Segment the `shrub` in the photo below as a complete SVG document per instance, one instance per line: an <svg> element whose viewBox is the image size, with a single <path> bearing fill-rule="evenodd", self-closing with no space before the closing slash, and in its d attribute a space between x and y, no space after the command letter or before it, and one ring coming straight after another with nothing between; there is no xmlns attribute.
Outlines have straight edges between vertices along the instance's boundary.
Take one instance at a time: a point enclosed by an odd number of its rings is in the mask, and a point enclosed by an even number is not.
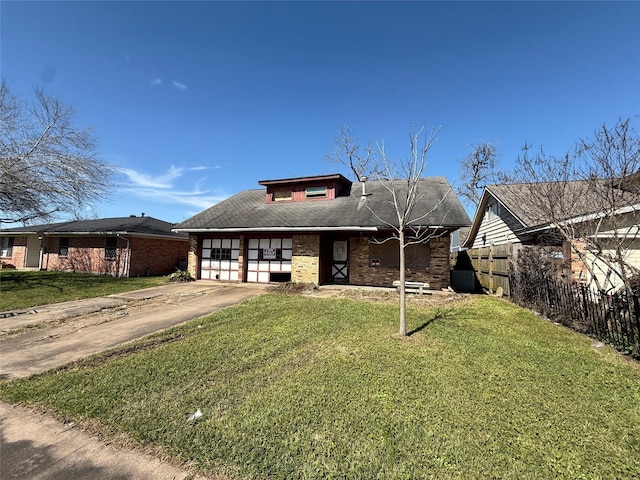
<svg viewBox="0 0 640 480"><path fill-rule="evenodd" d="M185 270L176 269L176 271L168 276L168 280L171 282L182 282L195 281L195 279L194 279L189 271Z"/></svg>

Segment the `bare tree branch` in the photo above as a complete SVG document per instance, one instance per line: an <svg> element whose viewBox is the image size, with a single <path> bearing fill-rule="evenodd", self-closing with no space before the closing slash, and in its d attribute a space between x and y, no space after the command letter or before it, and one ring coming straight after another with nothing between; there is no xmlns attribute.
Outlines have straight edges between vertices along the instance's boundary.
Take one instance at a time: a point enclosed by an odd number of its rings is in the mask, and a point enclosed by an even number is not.
<svg viewBox="0 0 640 480"><path fill-rule="evenodd" d="M460 166L460 173L456 190L463 202L477 207L479 205L484 187L493 183L499 183L501 179L501 175L497 169L497 155L495 146L488 142L484 142L476 145L472 145L472 150Z"/></svg>
<svg viewBox="0 0 640 480"><path fill-rule="evenodd" d="M96 152L96 140L91 129L76 128L74 110L37 88L34 103L22 104L9 90L4 80L0 86L0 221L25 223L35 220L46 220L57 214L78 212L80 208L105 199L113 186L114 167L98 158Z"/></svg>
<svg viewBox="0 0 640 480"><path fill-rule="evenodd" d="M340 130L337 137L333 139L333 151L322 158L326 162L340 164L348 168L355 177L358 182L366 181L374 176L378 170L378 158L376 150L369 144L365 147L361 147L359 141L355 136L353 128L345 125Z"/></svg>
<svg viewBox="0 0 640 480"><path fill-rule="evenodd" d="M525 190L528 200L538 216L540 225L547 224L558 238L568 241L572 251L586 268L595 287L602 291L610 291L621 286L629 289L631 279L640 274L637 264L633 262L632 252L637 251L640 234L640 139L628 120L620 119L612 129L604 125L597 131L592 139L581 139L572 151L559 158L548 156L542 150L535 154L530 154L531 146L524 146L522 155L518 160L511 188Z"/></svg>

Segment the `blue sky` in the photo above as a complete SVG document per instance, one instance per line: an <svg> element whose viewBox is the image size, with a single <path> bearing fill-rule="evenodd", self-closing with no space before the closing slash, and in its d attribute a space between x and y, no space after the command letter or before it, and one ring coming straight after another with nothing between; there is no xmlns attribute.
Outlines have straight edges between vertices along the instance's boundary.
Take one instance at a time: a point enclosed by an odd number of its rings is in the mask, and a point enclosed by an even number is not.
<svg viewBox="0 0 640 480"><path fill-rule="evenodd" d="M30 101L37 85L77 110L79 124L94 127L100 141L99 154L121 170L112 197L86 214L104 217L144 213L174 223L244 189L258 188L258 180L333 173L340 167L322 161L342 125L352 126L362 141L383 140L390 156L404 158L412 125L443 128L430 154L426 175L443 175L455 183L461 162L475 143L489 141L496 145L503 168L510 168L525 142L543 146L548 154L563 155L579 138L589 136L604 123L612 124L620 117L637 117L640 111L640 2L318 2L21 2L1 1L1 75L15 94Z"/></svg>

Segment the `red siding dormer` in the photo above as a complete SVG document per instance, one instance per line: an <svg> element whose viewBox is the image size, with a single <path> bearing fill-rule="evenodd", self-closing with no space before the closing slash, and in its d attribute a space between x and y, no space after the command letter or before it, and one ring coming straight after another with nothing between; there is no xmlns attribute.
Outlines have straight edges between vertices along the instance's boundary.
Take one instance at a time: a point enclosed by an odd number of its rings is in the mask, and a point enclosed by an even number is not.
<svg viewBox="0 0 640 480"><path fill-rule="evenodd" d="M266 186L267 190L266 195L266 203L273 203L315 201L332 200L342 195L348 195L352 182L340 174L333 174L331 175L291 178L276 180L264 180L259 182L260 185Z"/></svg>

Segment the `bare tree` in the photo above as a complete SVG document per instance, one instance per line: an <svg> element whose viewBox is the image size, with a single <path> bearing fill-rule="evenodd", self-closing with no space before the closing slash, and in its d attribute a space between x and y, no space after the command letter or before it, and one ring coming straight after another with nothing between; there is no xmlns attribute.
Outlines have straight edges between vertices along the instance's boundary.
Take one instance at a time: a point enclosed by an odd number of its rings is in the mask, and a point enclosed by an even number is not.
<svg viewBox="0 0 640 480"><path fill-rule="evenodd" d="M393 160L388 157L383 143L378 145L378 150L380 162L376 177L382 184L387 191L396 217L394 222L384 219L380 213L370 208L373 215L383 224L389 227L392 233L386 241L398 241L399 257L400 320L399 335L407 336L406 319L406 292L405 285L406 277L405 250L408 246L420 243L426 243L432 238L442 235L443 230L436 225L425 225L423 221L439 208L451 191L450 189L437 203L426 210L417 206L424 206L424 199L425 193L420 190L421 179L427 164L426 160L428 152L437 138L440 128L434 129L428 134L424 133L424 128L416 129L415 127L409 135L410 151L408 156L403 160ZM446 212L440 220L445 221Z"/></svg>
<svg viewBox="0 0 640 480"><path fill-rule="evenodd" d="M340 164L348 168L354 174L355 178L358 182L366 181L374 176L377 172L379 161L378 152L376 148L369 144L365 147L361 146L358 139L355 136L353 128L345 125L340 130L338 134L333 141L333 151L322 158L326 162Z"/></svg>
<svg viewBox="0 0 640 480"><path fill-rule="evenodd" d="M497 156L495 146L488 142L484 142L476 145L472 145L472 150L460 166L460 174L458 180L457 193L464 203L471 204L475 207L479 205L484 187L490 184L499 182L500 176L497 170Z"/></svg>
<svg viewBox="0 0 640 480"><path fill-rule="evenodd" d="M640 139L628 120L620 119L612 129L604 125L595 133L593 139L581 139L572 151L561 157L547 156L541 149L539 153L531 153L531 146L525 146L512 179L517 181L511 188L524 190L541 226L548 225L547 231L556 235L556 239L567 242L573 255L577 256L585 267L594 286L601 291L609 291L622 286L629 289L631 279L640 273L637 262L633 262L632 253L640 248Z"/></svg>
<svg viewBox="0 0 640 480"><path fill-rule="evenodd" d="M93 202L104 199L112 186L114 167L100 160L96 152L96 141L91 130L76 127L74 110L39 89L35 91L35 101L31 104L23 104L10 92L4 80L0 86L0 221L27 223L34 220L46 220L63 213L77 214L80 208Z"/></svg>

